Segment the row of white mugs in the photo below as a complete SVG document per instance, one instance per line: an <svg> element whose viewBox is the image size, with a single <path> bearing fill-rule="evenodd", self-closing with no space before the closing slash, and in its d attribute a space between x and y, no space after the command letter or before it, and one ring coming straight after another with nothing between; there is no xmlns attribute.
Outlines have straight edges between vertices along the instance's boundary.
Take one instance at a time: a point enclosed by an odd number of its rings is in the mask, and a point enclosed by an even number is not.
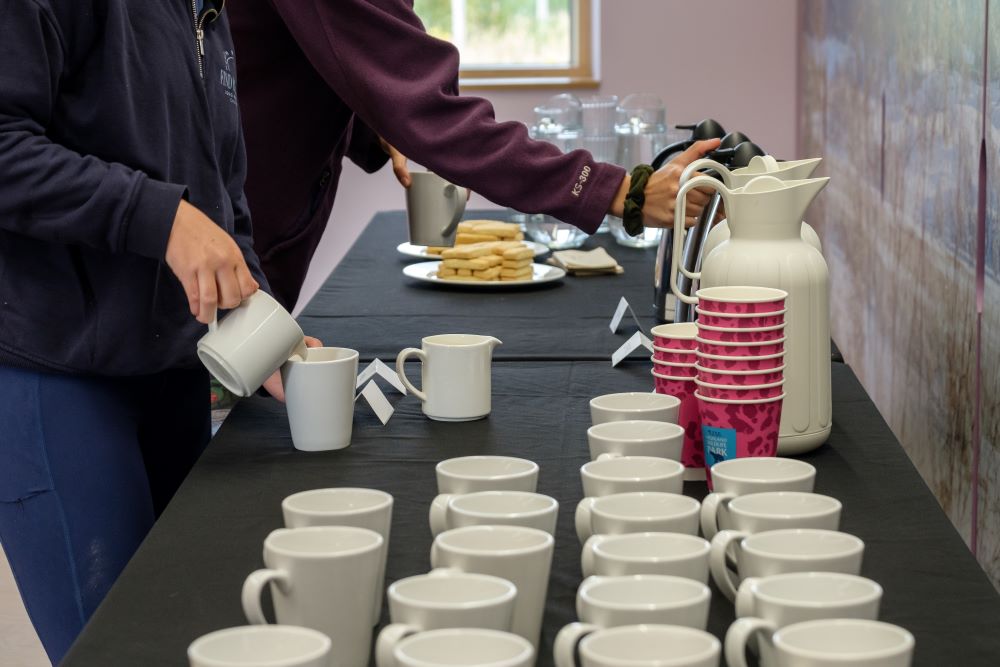
<svg viewBox="0 0 1000 667"><path fill-rule="evenodd" d="M678 533L658 523L655 532L633 532L631 521L651 503L684 497L661 491L616 493L615 479L624 484L663 479L654 458L622 457L587 463L581 471L586 493L608 491L611 495L583 500L593 519L607 518L584 548L582 562L586 580L578 597L578 616L591 625L626 625L633 622L667 622L704 628L708 612L707 579L710 559L719 586L732 597L742 577L742 609L747 610L750 581L776 573L811 570L848 573L829 580L814 574L812 587L799 582L790 589L806 593L810 607L851 612L836 595L852 585L881 593L876 584L857 577L863 546L859 539L829 530L778 530L752 535L724 529L712 548L691 529ZM431 514L445 517L431 553L432 573L402 580L389 587L391 625L379 637L376 657L379 665L406 664L407 647L421 643L403 638L419 630L464 626L510 629L537 647L551 563L557 502L534 492L539 467L530 461L508 457L463 457L438 464L438 491ZM364 489L327 489L294 494L282 503L287 529L275 531L265 540L264 559L269 568L249 575L242 598L249 621L264 623L259 601L262 587L272 582L278 622L315 628L333 638L338 651L332 665L366 665L372 625L379 618L392 500L387 493ZM748 533L769 528L768 521L787 521L788 501L809 497L816 471L804 462L785 459L739 459L712 468L717 488L702 508L724 509L712 519L726 527L734 519ZM630 598L640 611L608 620ZM735 578L725 563L730 543L736 550L737 572ZM819 513L827 523L839 517L839 503ZM594 629L576 625L566 631L577 637ZM634 507L632 518L614 519L627 506ZM741 514L739 504L756 498ZM609 499L625 506L604 508ZM477 620L471 607L486 614ZM600 591L607 599L601 613ZM760 492L777 488L797 491Z"/></svg>

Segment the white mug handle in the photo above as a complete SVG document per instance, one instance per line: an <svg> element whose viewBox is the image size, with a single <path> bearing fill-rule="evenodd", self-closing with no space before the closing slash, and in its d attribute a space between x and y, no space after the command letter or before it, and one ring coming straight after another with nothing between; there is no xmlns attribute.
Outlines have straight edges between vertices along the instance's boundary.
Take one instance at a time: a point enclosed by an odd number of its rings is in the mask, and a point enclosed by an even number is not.
<svg viewBox="0 0 1000 667"><path fill-rule="evenodd" d="M419 627L398 623L393 623L384 627L377 637L375 648L375 661L377 667L396 667L394 651L399 642L407 637L420 631Z"/></svg>
<svg viewBox="0 0 1000 667"><path fill-rule="evenodd" d="M707 495L701 504L700 517L701 529L705 539L710 540L719 532L718 512L722 509L728 510L728 503L736 496L732 493L714 492Z"/></svg>
<svg viewBox="0 0 1000 667"><path fill-rule="evenodd" d="M731 177L729 169L725 166L718 162L707 158L702 158L696 160L688 165L682 172L677 183L683 184L693 177L696 171L704 169L714 169L722 178L725 185L731 188Z"/></svg>
<svg viewBox="0 0 1000 667"><path fill-rule="evenodd" d="M772 634L777 628L772 622L758 618L749 617L736 619L727 632L724 643L724 651L727 664L731 667L747 667L746 654L746 646L752 636L760 631L763 641L770 642Z"/></svg>
<svg viewBox="0 0 1000 667"><path fill-rule="evenodd" d="M576 533L581 544L586 542L593 534L592 523L592 507L597 498L591 497L585 497L579 503L575 511L575 525Z"/></svg>
<svg viewBox="0 0 1000 667"><path fill-rule="evenodd" d="M448 529L447 522L447 516L448 504L450 500L456 494L440 494L433 499L430 506L429 513L429 523L432 534L435 537Z"/></svg>
<svg viewBox="0 0 1000 667"><path fill-rule="evenodd" d="M737 552L741 549L740 540L748 536L745 532L730 530L722 530L711 540L710 561L710 567L713 578L719 588L731 602L735 600L738 582L738 573L731 573L726 561L726 553L731 543L736 542L733 546Z"/></svg>
<svg viewBox="0 0 1000 667"><path fill-rule="evenodd" d="M576 622L563 627L558 633L553 646L553 652L555 667L577 667L575 656L578 643L587 635L601 629L598 625Z"/></svg>
<svg viewBox="0 0 1000 667"><path fill-rule="evenodd" d="M581 554L581 567L582 573L585 578L595 575L596 564L594 554L596 547L608 537L604 535L594 535L587 540L584 545Z"/></svg>
<svg viewBox="0 0 1000 667"><path fill-rule="evenodd" d="M760 579L756 577L748 577L742 581L737 591L735 602L735 610L737 618L744 617L751 617L754 613L754 597L752 591L752 586Z"/></svg>
<svg viewBox="0 0 1000 667"><path fill-rule="evenodd" d="M287 592L289 585L289 578L287 572L267 568L254 571L246 578L242 589L241 598L243 609L249 623L255 625L264 625L268 624L261 606L260 601L264 587L269 583L274 582L280 587L282 591Z"/></svg>
<svg viewBox="0 0 1000 667"><path fill-rule="evenodd" d="M410 382L405 373L404 364L409 357L414 356L420 359L423 364L427 364L427 355L423 350L416 348L404 348L398 355L396 361L396 370L399 377L408 390L422 402L427 402L427 395L423 392L419 390Z"/></svg>

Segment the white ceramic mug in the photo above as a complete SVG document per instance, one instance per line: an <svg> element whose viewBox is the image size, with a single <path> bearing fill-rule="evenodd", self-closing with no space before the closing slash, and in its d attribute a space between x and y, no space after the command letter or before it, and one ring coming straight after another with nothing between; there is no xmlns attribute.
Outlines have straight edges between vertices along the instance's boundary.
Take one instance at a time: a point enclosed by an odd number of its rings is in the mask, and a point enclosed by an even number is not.
<svg viewBox="0 0 1000 667"><path fill-rule="evenodd" d="M417 245L445 247L454 245L456 230L465 208L469 193L467 189L452 184L432 172L411 172L412 183L406 190L406 201L409 236L410 243Z"/></svg>
<svg viewBox="0 0 1000 667"><path fill-rule="evenodd" d="M678 494L682 493L685 467L676 460L646 456L625 456L604 458L584 464L580 470L582 484L585 497L598 497L620 493L650 491Z"/></svg>
<svg viewBox="0 0 1000 667"><path fill-rule="evenodd" d="M465 334L442 334L423 338L420 349L407 347L399 353L396 360L396 370L401 380L410 392L421 401L424 414L432 419L440 421L469 421L485 417L491 412L491 371L492 349L502 343L494 337ZM409 357L418 357L421 361L421 389L417 389L406 376L404 366Z"/></svg>
<svg viewBox="0 0 1000 667"><path fill-rule="evenodd" d="M713 579L719 588L731 601L735 599L738 586L743 579L793 572L822 571L859 575L864 549L864 542L855 536L836 531L813 529L783 529L751 534L726 530L720 531L711 542L710 565ZM737 571L731 571L727 562L726 554L731 547Z"/></svg>
<svg viewBox="0 0 1000 667"><path fill-rule="evenodd" d="M439 462L435 468L438 494L466 494L481 491L504 490L532 492L536 491L539 468L537 464L525 459L506 456L490 456L481 455L453 458Z"/></svg>
<svg viewBox="0 0 1000 667"><path fill-rule="evenodd" d="M630 575L609 577L593 576L584 579L578 589L576 600L576 611L581 623L603 628L642 624L656 624L679 625L704 630L708 620L711 591L707 585L688 578L663 575Z"/></svg>
<svg viewBox="0 0 1000 667"><path fill-rule="evenodd" d="M711 504L707 510L703 503L701 514L702 533L710 540L720 529L730 529L748 533L753 533L786 528L816 528L836 531L839 527L842 504L835 498L813 493L786 491L776 491L734 496L719 494L714 497L719 501Z"/></svg>
<svg viewBox="0 0 1000 667"><path fill-rule="evenodd" d="M286 405L293 445L301 451L324 451L346 448L351 442L359 352L350 349L334 347L307 348L303 357L296 356L288 360L281 369Z"/></svg>
<svg viewBox="0 0 1000 667"><path fill-rule="evenodd" d="M595 535L585 542L581 555L581 568L585 578L593 575L614 576L644 574L654 574L684 577L703 583L708 582L710 543L697 536L679 533L662 533L650 532L615 535Z"/></svg>
<svg viewBox="0 0 1000 667"><path fill-rule="evenodd" d="M387 591L391 623L382 629L376 642L375 654L377 664L390 664L395 649L404 638L422 631L447 628L484 628L509 632L517 590L515 585L505 579L489 575L462 572L455 569L439 569L423 575L419 575L394 582Z"/></svg>
<svg viewBox="0 0 1000 667"><path fill-rule="evenodd" d="M317 489L297 493L285 498L282 503L283 518L286 528L297 528L315 526L351 526L371 530L379 534L384 541L379 568L379 576L375 591L376 599L373 624L377 624L381 616L383 591L392 517L393 497L388 493L373 489L341 487L339 488Z"/></svg>
<svg viewBox="0 0 1000 667"><path fill-rule="evenodd" d="M718 508L720 502L740 495L770 491L789 491L812 492L814 487L816 471L814 466L803 461L780 457L747 457L724 461L713 465L711 469L713 492L708 494L702 502L702 531L709 539L717 530L713 530L713 520L723 528L729 527L726 507Z"/></svg>
<svg viewBox="0 0 1000 667"><path fill-rule="evenodd" d="M196 343L198 357L212 375L231 392L238 396L249 396L259 389L265 380L294 355L302 356L306 349L303 332L289 313L272 297L259 289L230 312Z"/></svg>
<svg viewBox="0 0 1000 667"><path fill-rule="evenodd" d="M434 630L415 634L404 639L395 646L392 653L377 663L377 667L450 667L457 666L494 667L532 667L535 663L535 650L527 640L514 634L486 629L463 628Z"/></svg>
<svg viewBox="0 0 1000 667"><path fill-rule="evenodd" d="M578 642L565 642L557 646L554 656L556 667L718 667L721 649L720 642L713 636L701 630L671 625L655 625L636 625L590 631Z"/></svg>
<svg viewBox="0 0 1000 667"><path fill-rule="evenodd" d="M432 502L429 513L431 532L435 536L449 529L475 525L510 525L536 528L545 531L554 536L558 514L558 501L546 495L519 491L485 491L469 494L439 494Z"/></svg>
<svg viewBox="0 0 1000 667"><path fill-rule="evenodd" d="M663 421L677 424L680 400L673 396L648 392L624 392L604 395L591 399L590 404L592 424L596 425L612 421L637 420Z"/></svg>
<svg viewBox="0 0 1000 667"><path fill-rule="evenodd" d="M725 655L729 667L748 667L744 652L748 643L756 634L761 640L761 646L767 646L766 652L772 656L769 667L910 667L915 642L912 635L903 628L890 624L871 620L849 619L825 619L802 622L779 628L770 620L740 618L736 620L727 633L725 640Z"/></svg>
<svg viewBox="0 0 1000 667"><path fill-rule="evenodd" d="M329 637L318 631L301 627L277 625L255 625L229 628L204 635L193 642L187 650L190 667L329 667L332 643Z"/></svg>
<svg viewBox="0 0 1000 667"><path fill-rule="evenodd" d="M312 628L328 636L337 648L333 655L331 667L366 667L369 657L377 586L384 541L378 533L362 528L339 526L274 530L264 541L264 561L268 568L250 573L244 584L242 594L243 609L251 624L267 624L260 602L264 587L270 584L277 623Z"/></svg>
<svg viewBox="0 0 1000 667"><path fill-rule="evenodd" d="M610 495L596 498L588 497L581 500L576 509L575 520L577 535L582 544L594 534L618 534L648 532L674 532L697 535L700 504L697 500L680 494L655 492L630 492Z"/></svg>
<svg viewBox="0 0 1000 667"><path fill-rule="evenodd" d="M602 457L629 456L648 456L664 458L679 461L681 456L685 429L675 423L645 419L631 419L629 420L603 422L590 427L587 432L589 449L592 461Z"/></svg>
<svg viewBox="0 0 1000 667"><path fill-rule="evenodd" d="M516 586L518 593L515 602L511 630L537 647L540 634L555 540L550 533L531 528L492 525L460 528L443 532L435 538L431 551L431 563L433 568L455 568L465 572L488 574L508 580Z"/></svg>

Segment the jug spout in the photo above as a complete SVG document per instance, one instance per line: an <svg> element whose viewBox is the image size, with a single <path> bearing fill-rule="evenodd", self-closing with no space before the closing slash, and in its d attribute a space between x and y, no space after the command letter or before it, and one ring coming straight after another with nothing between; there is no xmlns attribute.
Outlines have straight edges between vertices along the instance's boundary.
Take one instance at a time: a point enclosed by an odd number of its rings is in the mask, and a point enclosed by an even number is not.
<svg viewBox="0 0 1000 667"><path fill-rule="evenodd" d="M754 178L742 188L736 191L732 208L726 210L730 215L730 230L733 235L758 238L796 237L800 234L801 222L807 209L815 197L828 183L829 177L783 181L773 176L763 175Z"/></svg>
<svg viewBox="0 0 1000 667"><path fill-rule="evenodd" d="M502 345L502 341L494 337L490 336L484 336L484 342L488 343L491 350L495 349L495 346Z"/></svg>

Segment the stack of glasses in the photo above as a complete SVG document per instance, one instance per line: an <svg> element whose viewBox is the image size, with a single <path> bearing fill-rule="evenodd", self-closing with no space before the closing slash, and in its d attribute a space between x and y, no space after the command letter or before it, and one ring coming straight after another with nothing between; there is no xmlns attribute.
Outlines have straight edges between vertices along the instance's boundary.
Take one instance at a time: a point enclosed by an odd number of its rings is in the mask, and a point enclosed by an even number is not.
<svg viewBox="0 0 1000 667"><path fill-rule="evenodd" d="M743 286L704 288L698 291L695 384L701 419L704 453L708 468L722 460L776 455L784 391L784 332L787 292L770 288Z"/></svg>

